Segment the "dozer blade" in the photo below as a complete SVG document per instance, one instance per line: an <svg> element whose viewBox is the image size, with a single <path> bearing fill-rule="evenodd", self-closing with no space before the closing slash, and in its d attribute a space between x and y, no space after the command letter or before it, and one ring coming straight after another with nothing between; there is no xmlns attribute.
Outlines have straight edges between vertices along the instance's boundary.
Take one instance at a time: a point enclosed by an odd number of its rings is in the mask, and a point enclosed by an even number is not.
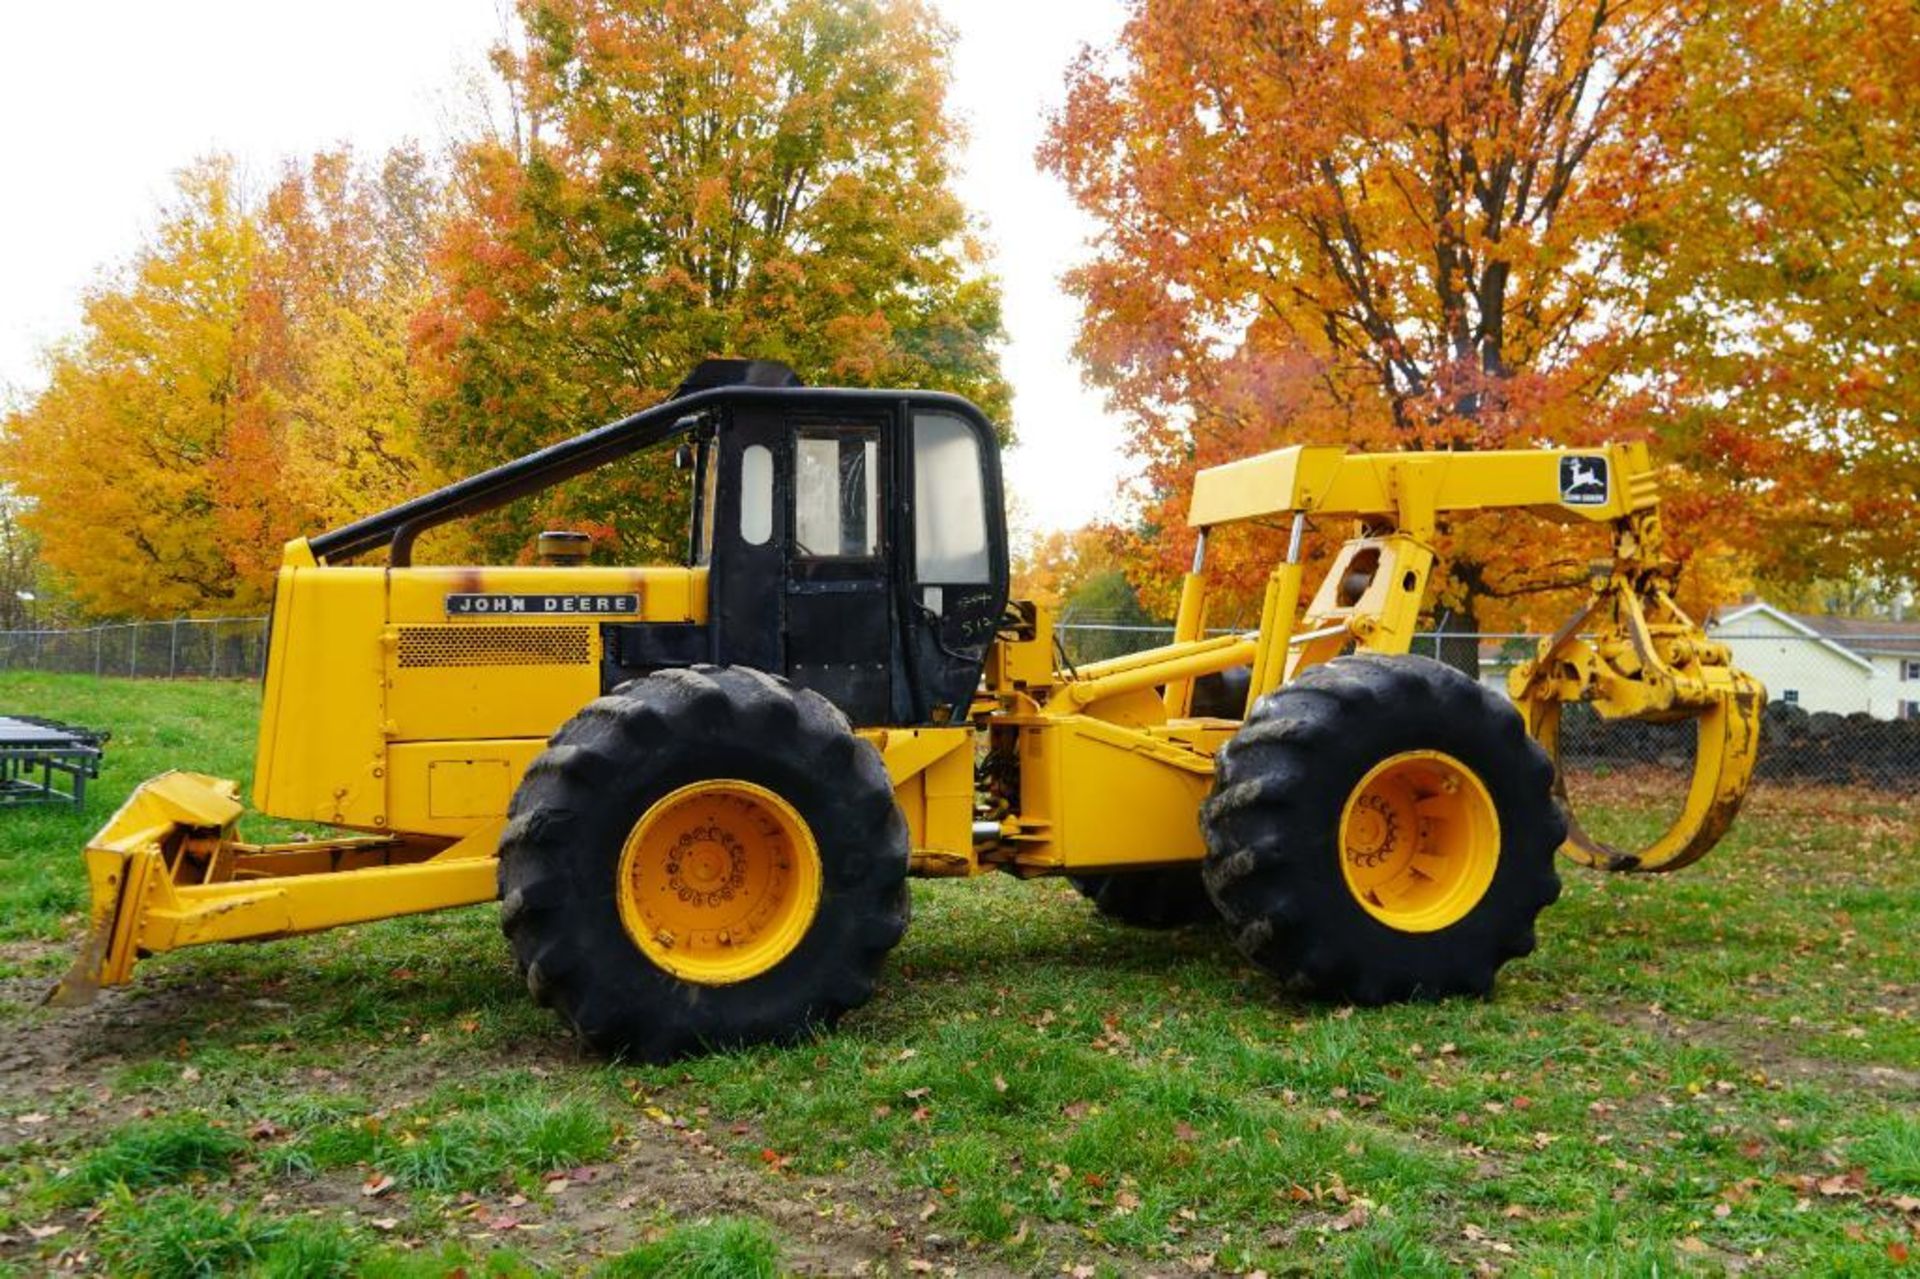
<svg viewBox="0 0 1920 1279"><path fill-rule="evenodd" d="M140 957L208 943L278 938L350 924L492 900L497 892L495 855L502 818L483 819L461 838L354 835L261 845L238 842L233 835L243 808L236 783L194 773L171 772L144 782L89 844L85 852L92 902L89 930L68 973L46 998L54 1006L84 1005L104 986L125 984Z"/></svg>
<svg viewBox="0 0 1920 1279"><path fill-rule="evenodd" d="M1704 857L1730 828L1742 803L1757 761L1764 687L1741 671L1728 671L1729 685L1707 704L1682 712L1696 724L1696 747L1693 771L1683 810L1667 830L1641 850L1626 850L1594 837L1582 827L1569 798L1561 762L1559 729L1562 702L1534 699L1525 703L1529 729L1550 755L1555 767L1554 791L1568 817L1569 833L1561 852L1580 864L1615 873L1662 873L1683 869Z"/></svg>
<svg viewBox="0 0 1920 1279"><path fill-rule="evenodd" d="M188 843L205 852L211 862L218 862L220 850L229 845L242 807L234 781L175 770L143 782L89 843L85 852L91 895L90 925L68 974L47 994L46 1003L67 1008L91 1002L101 986L124 984L130 976L145 915L154 892L169 875L169 858L184 855Z"/></svg>

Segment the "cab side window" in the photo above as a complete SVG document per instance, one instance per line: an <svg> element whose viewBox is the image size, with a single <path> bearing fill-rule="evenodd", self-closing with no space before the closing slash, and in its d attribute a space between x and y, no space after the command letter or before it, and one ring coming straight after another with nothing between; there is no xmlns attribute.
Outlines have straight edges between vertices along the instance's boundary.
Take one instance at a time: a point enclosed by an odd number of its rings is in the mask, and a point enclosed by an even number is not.
<svg viewBox="0 0 1920 1279"><path fill-rule="evenodd" d="M983 584L991 582L990 556L979 441L967 423L953 414L926 410L913 415L914 460L915 581L930 584Z"/></svg>

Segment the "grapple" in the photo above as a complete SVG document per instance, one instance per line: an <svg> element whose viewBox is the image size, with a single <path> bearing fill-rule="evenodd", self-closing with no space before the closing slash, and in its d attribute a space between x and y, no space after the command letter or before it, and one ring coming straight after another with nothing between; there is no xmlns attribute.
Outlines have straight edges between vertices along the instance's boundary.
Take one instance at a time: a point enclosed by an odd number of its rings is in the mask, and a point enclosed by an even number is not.
<svg viewBox="0 0 1920 1279"><path fill-rule="evenodd" d="M1534 735L1556 764L1555 789L1569 817L1569 835L1562 852L1579 863L1614 872L1656 873L1682 869L1706 855L1730 827L1744 798L1757 758L1765 690L1761 682L1733 666L1728 648L1712 640L1671 598L1677 565L1660 557L1657 515L1643 511L1617 522L1615 560L1595 566L1592 590L1586 605L1540 645L1534 658L1512 671L1509 689ZM1568 702L1586 702L1603 719L1694 723L1696 742L1692 774L1681 813L1664 832L1641 849L1624 849L1593 837L1582 827L1567 794L1561 759L1561 711Z"/></svg>

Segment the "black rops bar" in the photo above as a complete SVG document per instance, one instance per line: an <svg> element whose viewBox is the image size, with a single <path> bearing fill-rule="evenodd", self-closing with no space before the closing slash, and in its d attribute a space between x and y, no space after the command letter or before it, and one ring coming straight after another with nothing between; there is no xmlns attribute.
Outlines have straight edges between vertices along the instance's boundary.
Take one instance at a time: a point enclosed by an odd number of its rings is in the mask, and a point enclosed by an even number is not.
<svg viewBox="0 0 1920 1279"><path fill-rule="evenodd" d="M401 567L410 561L412 543L420 532L463 516L483 512L628 455L686 429L707 405L733 397L715 392L736 392L749 387L794 388L804 385L789 367L772 360L712 359L701 362L666 401L632 415L311 539L309 544L316 557L346 559L391 542L390 563Z"/></svg>
<svg viewBox="0 0 1920 1279"><path fill-rule="evenodd" d="M350 524L313 537L308 544L317 558L338 562L389 544L391 566L404 568L410 561L412 543L420 533L455 519L482 513L608 464L688 430L710 410L731 405L819 400L823 403L899 403L902 391L733 384L686 392L633 415L547 447ZM950 403L976 413L963 399L945 393L913 392L915 399Z"/></svg>
<svg viewBox="0 0 1920 1279"><path fill-rule="evenodd" d="M667 438L691 425L704 407L734 398L739 388L697 393L684 400L669 400L641 412L448 485L440 489L311 539L310 545L316 557L332 560L347 559L391 542L395 566L405 565L413 539L421 532L454 519L490 510L628 455Z"/></svg>

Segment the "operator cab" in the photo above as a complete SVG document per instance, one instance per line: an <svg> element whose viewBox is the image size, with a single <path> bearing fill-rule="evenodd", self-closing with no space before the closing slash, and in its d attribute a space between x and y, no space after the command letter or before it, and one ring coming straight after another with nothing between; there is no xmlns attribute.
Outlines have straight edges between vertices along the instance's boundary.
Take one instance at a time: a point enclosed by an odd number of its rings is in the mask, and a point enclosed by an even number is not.
<svg viewBox="0 0 1920 1279"><path fill-rule="evenodd" d="M927 724L964 717L1007 597L1007 553L996 441L990 425L973 405L950 395L795 388L778 395L721 404L696 428L691 562L708 569L709 617L705 625L630 623L605 627L608 686L665 666L705 661L775 672L830 699L858 726Z"/></svg>
<svg viewBox="0 0 1920 1279"><path fill-rule="evenodd" d="M772 361L714 360L705 362L663 403L310 540L312 553L334 563L385 546L393 569L410 566L414 542L427 529L501 506L667 442L692 463L694 497L686 563L706 570L706 621L609 621L600 624L602 691L659 669L707 663L753 667L821 693L860 727L932 725L965 718L1005 606L1008 558L997 441L985 416L961 397L935 392L804 387L788 368Z"/></svg>

